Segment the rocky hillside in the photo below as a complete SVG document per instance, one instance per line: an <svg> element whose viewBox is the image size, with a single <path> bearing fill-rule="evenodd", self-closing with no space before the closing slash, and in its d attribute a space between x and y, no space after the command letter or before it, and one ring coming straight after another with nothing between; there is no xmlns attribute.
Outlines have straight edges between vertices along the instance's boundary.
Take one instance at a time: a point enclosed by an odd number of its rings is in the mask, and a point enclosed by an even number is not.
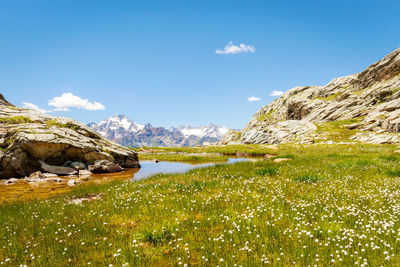
<svg viewBox="0 0 400 267"><path fill-rule="evenodd" d="M138 124L124 115L116 115L106 119L97 124L93 122L87 125L103 136L122 145L134 147L149 146L153 147L178 146L192 146L201 145L206 142L213 143L220 141L229 129L223 126L210 124L206 126L197 127L185 126L181 126L174 128L167 129L163 127L155 127L148 123L144 125Z"/></svg>
<svg viewBox="0 0 400 267"><path fill-rule="evenodd" d="M18 108L12 105L0 94L0 178L17 177L27 176L36 171L51 172L58 174L71 174L75 171L65 165L73 163L81 169L83 168L100 171L115 170L120 170L119 166L128 168L135 167L140 167L136 153L127 148L106 139L82 123L67 118L55 117L33 110ZM93 164L100 159L102 164L94 169ZM93 168L88 168L91 164Z"/></svg>
<svg viewBox="0 0 400 267"><path fill-rule="evenodd" d="M362 72L356 74L334 79L325 86L311 86L295 87L254 114L253 118L241 132L230 132L226 135L221 144L236 143L270 144L296 142L301 143L350 141L357 141L371 143L400 143L400 47Z"/></svg>

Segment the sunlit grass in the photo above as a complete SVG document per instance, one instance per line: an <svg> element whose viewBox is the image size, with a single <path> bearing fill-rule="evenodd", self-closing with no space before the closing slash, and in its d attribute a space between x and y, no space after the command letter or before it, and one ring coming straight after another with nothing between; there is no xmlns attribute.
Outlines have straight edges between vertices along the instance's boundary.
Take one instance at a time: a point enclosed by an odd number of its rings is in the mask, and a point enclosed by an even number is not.
<svg viewBox="0 0 400 267"><path fill-rule="evenodd" d="M196 169L184 174L158 175L136 182L115 181L110 184L83 186L66 195L48 200L40 200L23 203L8 203L0 206L0 262L16 265L23 264L38 266L83 265L118 266L128 264L132 266L147 265L205 265L216 266L253 265L346 266L363 266L400 265L400 216L400 179L397 172L400 161L394 146L340 145L312 145L308 146L285 146L273 151L278 155L293 155L292 160L278 163L272 161L242 162ZM95 193L103 193L102 199L80 205L68 204L70 198L89 195ZM222 147L214 150L233 151L237 148ZM257 149L266 153L271 151L261 147Z"/></svg>

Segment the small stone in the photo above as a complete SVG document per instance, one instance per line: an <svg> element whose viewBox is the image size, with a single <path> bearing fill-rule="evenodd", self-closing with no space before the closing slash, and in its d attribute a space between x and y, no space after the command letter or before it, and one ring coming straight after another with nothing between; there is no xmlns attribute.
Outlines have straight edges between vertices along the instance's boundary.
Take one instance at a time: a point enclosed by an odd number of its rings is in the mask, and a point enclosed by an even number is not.
<svg viewBox="0 0 400 267"><path fill-rule="evenodd" d="M48 182L61 182L64 180L62 179L57 177L55 178L47 178L45 179L47 183Z"/></svg>
<svg viewBox="0 0 400 267"><path fill-rule="evenodd" d="M69 186L74 186L78 184L77 180L73 179L72 179L68 181L67 184Z"/></svg>
<svg viewBox="0 0 400 267"><path fill-rule="evenodd" d="M89 176L93 173L87 170L79 170L79 176Z"/></svg>
<svg viewBox="0 0 400 267"><path fill-rule="evenodd" d="M32 180L37 179L45 179L46 177L42 172L38 171L33 173L29 176L30 177L28 179Z"/></svg>
<svg viewBox="0 0 400 267"><path fill-rule="evenodd" d="M13 184L19 180L20 179L15 178L11 178L6 180L5 179L4 184L9 185Z"/></svg>

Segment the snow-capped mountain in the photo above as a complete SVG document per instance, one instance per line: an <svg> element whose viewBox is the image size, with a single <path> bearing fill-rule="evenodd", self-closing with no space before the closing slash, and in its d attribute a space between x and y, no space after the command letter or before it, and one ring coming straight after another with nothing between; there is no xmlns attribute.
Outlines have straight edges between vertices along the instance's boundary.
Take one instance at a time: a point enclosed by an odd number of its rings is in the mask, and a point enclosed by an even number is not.
<svg viewBox="0 0 400 267"><path fill-rule="evenodd" d="M214 137L218 139L222 139L229 130L227 127L211 124L210 124L206 126L195 127L183 125L177 127L178 130L182 132L182 134L186 137L192 136L205 137Z"/></svg>
<svg viewBox="0 0 400 267"><path fill-rule="evenodd" d="M136 147L143 146L190 146L201 145L205 142L214 143L221 140L229 129L223 126L211 124L207 125L207 126L195 127L184 125L167 129L163 127L155 127L148 123L144 125L141 125L135 122L124 115L116 115L106 119L97 124L95 123L89 123L88 126L95 130L103 136L114 141L126 146Z"/></svg>

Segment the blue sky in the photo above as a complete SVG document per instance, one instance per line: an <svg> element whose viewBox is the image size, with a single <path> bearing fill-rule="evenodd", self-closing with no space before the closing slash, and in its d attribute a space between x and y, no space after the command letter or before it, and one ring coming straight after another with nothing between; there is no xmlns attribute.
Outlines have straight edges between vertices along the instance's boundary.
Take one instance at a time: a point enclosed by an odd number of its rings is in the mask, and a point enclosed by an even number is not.
<svg viewBox="0 0 400 267"><path fill-rule="evenodd" d="M400 43L400 18L398 14L400 3L396 1L177 1L56 1L26 1L0 0L0 91L10 101L21 107L23 102L33 103L53 115L70 117L85 122L99 121L114 114L125 114L140 123L149 122L153 124L168 127L180 124L203 125L211 122L242 129L260 107L269 103L274 97L269 95L274 91L285 91L298 85L324 85L333 78L358 72L398 47ZM216 49L224 49L230 42L234 45L244 44L245 52L233 54L217 54ZM63 102L76 99L53 98L60 97L65 93L78 99L74 108ZM248 98L253 96L262 100L250 102Z"/></svg>

